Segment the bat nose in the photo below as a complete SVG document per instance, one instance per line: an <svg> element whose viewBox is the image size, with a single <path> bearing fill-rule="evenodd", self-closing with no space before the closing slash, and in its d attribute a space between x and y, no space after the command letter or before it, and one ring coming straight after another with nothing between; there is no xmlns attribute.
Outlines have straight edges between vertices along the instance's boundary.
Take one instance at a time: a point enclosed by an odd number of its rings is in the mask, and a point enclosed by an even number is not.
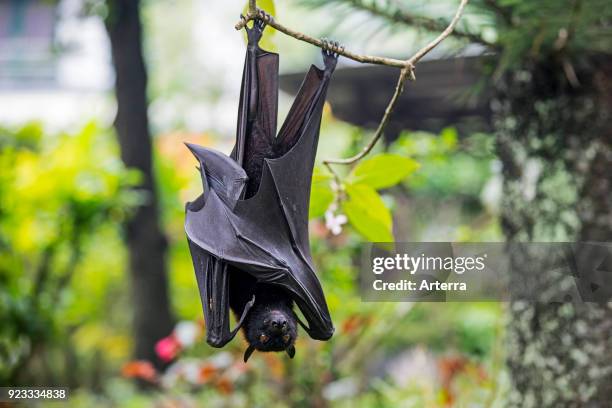
<svg viewBox="0 0 612 408"><path fill-rule="evenodd" d="M271 322L272 324L272 328L276 330L277 331L285 332L287 329L288 323L287 325L287 320L284 318L276 318Z"/></svg>

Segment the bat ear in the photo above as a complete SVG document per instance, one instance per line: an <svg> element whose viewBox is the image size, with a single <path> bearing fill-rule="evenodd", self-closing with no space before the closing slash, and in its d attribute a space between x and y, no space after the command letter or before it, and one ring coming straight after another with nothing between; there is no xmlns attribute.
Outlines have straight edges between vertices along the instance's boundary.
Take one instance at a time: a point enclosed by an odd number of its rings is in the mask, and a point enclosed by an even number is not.
<svg viewBox="0 0 612 408"><path fill-rule="evenodd" d="M287 353L291 359L293 359L295 355L296 351L294 346L293 345L286 349L286 351Z"/></svg>
<svg viewBox="0 0 612 408"><path fill-rule="evenodd" d="M255 347L251 345L249 345L249 346L246 350L244 354L244 362L246 363L252 354L255 350Z"/></svg>

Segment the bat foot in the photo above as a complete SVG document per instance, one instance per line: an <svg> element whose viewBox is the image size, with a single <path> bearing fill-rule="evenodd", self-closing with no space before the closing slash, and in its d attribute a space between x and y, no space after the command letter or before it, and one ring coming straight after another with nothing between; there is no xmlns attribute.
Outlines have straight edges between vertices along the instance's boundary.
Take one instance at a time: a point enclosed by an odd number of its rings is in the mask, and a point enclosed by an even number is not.
<svg viewBox="0 0 612 408"><path fill-rule="evenodd" d="M245 23L244 27L247 33L248 43L249 46L257 46L263 34L263 32L268 22L272 20L272 17L263 10L258 10L258 14L253 21L253 27L249 28ZM246 17L241 14L240 17L243 21L246 21Z"/></svg>
<svg viewBox="0 0 612 408"><path fill-rule="evenodd" d="M322 41L322 51L325 68L325 72L331 73L335 69L339 55L339 52L344 52L344 46L340 45L338 41L331 41L325 38Z"/></svg>
<svg viewBox="0 0 612 408"><path fill-rule="evenodd" d="M262 30L264 29L267 24L273 21L273 17L262 9L258 9L257 13L258 13L256 20L261 26Z"/></svg>

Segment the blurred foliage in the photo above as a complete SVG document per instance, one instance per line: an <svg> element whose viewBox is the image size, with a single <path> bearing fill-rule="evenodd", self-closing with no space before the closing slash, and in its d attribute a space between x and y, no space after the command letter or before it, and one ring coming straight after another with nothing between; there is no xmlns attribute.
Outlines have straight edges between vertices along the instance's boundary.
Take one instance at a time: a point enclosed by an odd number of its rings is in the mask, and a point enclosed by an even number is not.
<svg viewBox="0 0 612 408"><path fill-rule="evenodd" d="M351 226L367 241L378 242L431 240L466 241L496 241L502 238L496 220L496 214L490 211L490 203L484 203L482 195L485 187L498 182L494 169L495 159L492 138L485 134L474 134L460 140L455 128L446 128L438 135L425 132L405 131L381 153L381 147L374 153L364 158L345 174L340 176L340 185L323 166L315 167L311 197L311 219L325 215L328 229L332 230L339 213L345 213ZM336 131L332 136L336 139L367 139L365 132L356 132L350 127L345 127L344 133ZM392 210L395 214L396 222L406 223L406 212L411 218L410 234L406 235L404 225L393 227ZM445 225L448 230L431 232L438 238L432 239L423 230L432 226ZM359 145L348 141L346 152L339 155L350 156ZM448 214L449 219L442 220L447 206L452 212ZM497 202L499 196L486 198Z"/></svg>
<svg viewBox="0 0 612 408"><path fill-rule="evenodd" d="M39 124L29 124L17 129L0 129L0 322L0 379L8 382L31 381L37 377L28 371L32 365L49 365L46 375L52 378L65 367L57 367L52 362L53 357L49 351L54 347L73 347L70 343L78 337L85 323L105 317L105 291L113 285L112 276L122 269L122 248L118 243L116 226L128 215L130 209L143 198L130 189L138 180L138 175L124 169L118 157L111 137L93 124L88 125L76 134L46 135ZM99 333L105 333L104 322L98 322ZM75 339L66 337L67 332L76 333ZM90 343L101 336L87 336ZM107 350L112 354L112 345L109 341Z"/></svg>
<svg viewBox="0 0 612 408"><path fill-rule="evenodd" d="M456 39L483 44L498 52L491 58L496 61L498 75L506 70L522 66L527 61L542 62L555 55L562 62L580 63L595 54L610 54L612 39L610 25L612 10L606 0L542 0L538 1L522 0L471 0L456 30L459 34ZM367 23L387 28L399 26L403 31L407 29L420 30L437 36L448 24L457 1L430 2L407 0L392 1L384 0L300 0L303 4L314 7L326 7L333 10L333 14L346 16L358 12L375 17Z"/></svg>
<svg viewBox="0 0 612 408"><path fill-rule="evenodd" d="M461 139L450 128L438 135L409 132L344 175L348 199L336 211L346 211L353 226L334 236L320 218L334 200L330 175L319 167L313 180L313 201L324 203L312 209L312 252L338 332L329 342L315 342L303 336L298 339L296 359L288 360L285 355L256 353L247 366L241 362L245 343L237 338L221 352L206 345L201 330L195 343L178 343L169 369L162 373L143 362L129 361L129 296L123 272L126 259L119 225L142 197L132 189L139 176L121 167L112 135L92 124L74 134L47 135L37 124L1 133L0 229L2 240L0 302L3 324L0 332L3 382L14 384L40 383L70 385L74 393L67 406L212 406L271 406L276 407L324 405L343 406L440 406L465 403L484 404L497 399L504 385L500 339L502 307L498 304L437 304L363 303L359 295L357 275L363 239L358 223L372 217L381 225L389 225L392 209L396 229L404 228L403 214L408 210L402 200L441 200L461 194L476 203L492 158L486 152L487 136L476 135ZM182 321L173 334L173 343L184 340L185 320L201 324L201 306L183 231L183 203L197 195L201 187L191 156L180 141L187 140L208 145L216 143L214 135L176 134L160 135L155 141L155 166L159 181L164 224L170 243L171 296L176 313ZM333 131L336 144L350 153L362 134L328 116L324 123L323 138ZM132 381L133 377L153 382L158 392L142 392ZM368 204L353 212L350 195ZM42 269L46 273L37 295L36 288ZM476 240L480 233L478 228L470 230ZM447 182L437 179L449 171ZM446 211L432 205L431 211ZM478 218L479 211L466 214Z"/></svg>
<svg viewBox="0 0 612 408"><path fill-rule="evenodd" d="M494 152L493 139L487 134L475 134L471 135L460 142L456 131L452 128L446 128L437 137L425 132L404 132L390 148L394 152L415 157L420 161L422 167L413 177L409 179L407 185L412 193L435 196L441 198L452 196L461 196L477 198L483 186L491 175L490 166L495 157Z"/></svg>
<svg viewBox="0 0 612 408"><path fill-rule="evenodd" d="M369 156L352 168L339 167L340 186L323 166L317 165L313 179L310 218L312 253L337 330L330 342L314 342L304 334L298 339L296 359L289 361L284 354L256 353L246 365L241 362L246 343L238 337L222 351L206 346L199 331L195 343L185 344L179 325L171 336L177 352L166 372L158 372L145 362L130 361L130 296L124 273L126 258L120 226L136 203L147 199L132 188L140 177L122 167L112 133L93 124L69 134L47 134L40 125L30 124L18 129L0 129L0 368L2 384L42 384L71 386L72 394L66 406L140 407L311 406L433 407L442 406L495 406L505 387L501 338L503 305L492 303L435 304L369 303L360 301L358 272L363 241L420 240L499 240L496 215L482 203L482 191L496 177L489 135L459 135L450 127L438 135L406 131L387 145L380 143ZM170 294L174 311L183 325L201 326L202 310L183 229L184 203L201 193L201 183L192 158L183 140L226 149L223 138L213 134L168 133L155 136L155 168L163 221L169 245ZM216 82L216 75L177 75L168 64L191 64L193 55L169 44L185 44L189 25L175 23L192 9L184 5L172 15L167 7L145 7L143 19L147 30L176 26L175 36L158 35L159 44L149 44L149 61L153 67L153 98L174 96L185 87L200 89L210 98L219 98L219 88L197 82L200 77ZM347 157L359 151L370 133L332 118L330 105L326 105L319 150L324 157ZM92 13L108 16L106 1L94 0ZM132 379L149 380L155 388L143 392ZM182 113L184 100L169 98L167 104ZM273 2L259 1L259 6L273 12ZM344 215L351 227L342 228Z"/></svg>

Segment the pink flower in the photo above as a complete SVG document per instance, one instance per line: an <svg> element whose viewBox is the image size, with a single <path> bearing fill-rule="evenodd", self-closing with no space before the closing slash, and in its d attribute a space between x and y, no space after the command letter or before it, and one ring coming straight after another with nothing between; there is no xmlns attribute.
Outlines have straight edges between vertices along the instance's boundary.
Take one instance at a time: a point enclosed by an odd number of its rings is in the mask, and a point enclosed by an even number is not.
<svg viewBox="0 0 612 408"><path fill-rule="evenodd" d="M168 362L174 359L181 350L181 346L173 334L158 341L155 347L155 350L160 359L165 362Z"/></svg>

